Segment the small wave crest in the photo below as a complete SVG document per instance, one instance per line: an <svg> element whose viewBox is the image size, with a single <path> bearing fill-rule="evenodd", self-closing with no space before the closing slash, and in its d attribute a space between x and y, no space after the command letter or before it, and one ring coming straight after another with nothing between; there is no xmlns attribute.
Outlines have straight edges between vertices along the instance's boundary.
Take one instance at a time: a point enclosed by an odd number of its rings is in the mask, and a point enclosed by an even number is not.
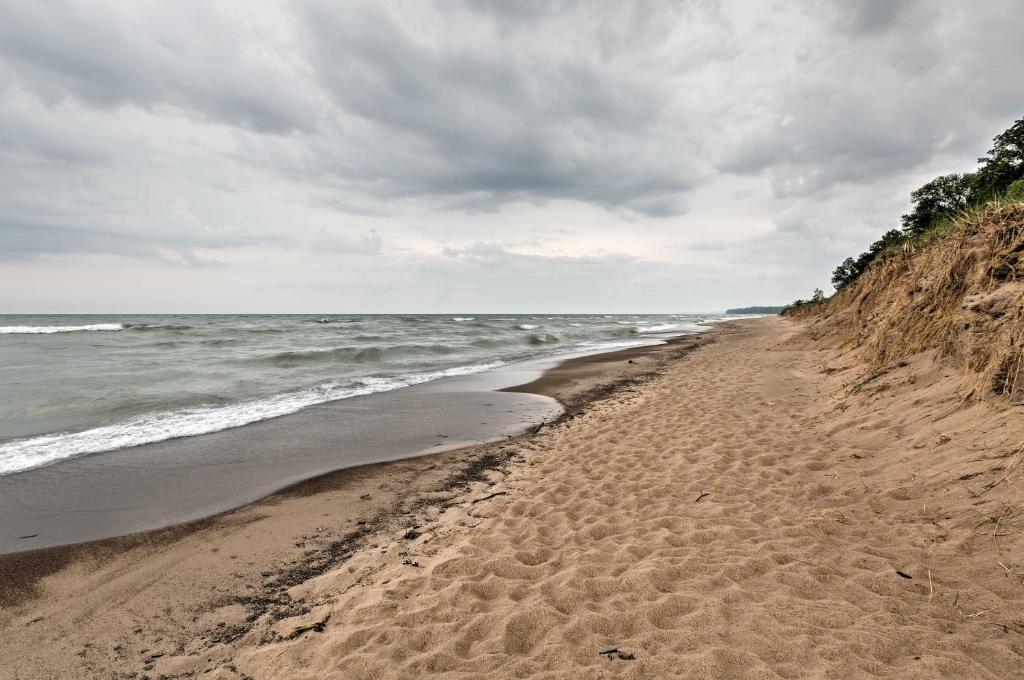
<svg viewBox="0 0 1024 680"><path fill-rule="evenodd" d="M546 333L532 333L527 336L528 345L538 345L551 344L560 342L560 338L554 334Z"/></svg>
<svg viewBox="0 0 1024 680"><path fill-rule="evenodd" d="M68 326L0 326L0 334L46 334L91 331L119 331L125 328L125 324L115 323L104 323L102 324L91 324Z"/></svg>
<svg viewBox="0 0 1024 680"><path fill-rule="evenodd" d="M73 457L220 431L290 414L311 406L353 397L394 390L442 378L483 372L505 364L501 360L487 363L468 365L398 377L365 377L348 384L327 383L304 389L226 405L196 407L175 411L147 414L119 424L104 426L78 432L49 434L0 444L0 475L16 473L50 464Z"/></svg>
<svg viewBox="0 0 1024 680"><path fill-rule="evenodd" d="M160 331L180 331L191 330L193 327L189 325L175 324L167 324L163 325L157 324L124 324L123 327L137 332Z"/></svg>
<svg viewBox="0 0 1024 680"><path fill-rule="evenodd" d="M539 327L537 324L519 324L514 327L519 330L533 330Z"/></svg>
<svg viewBox="0 0 1024 680"><path fill-rule="evenodd" d="M517 345L521 342L521 339L516 337L486 337L484 338L479 338L470 342L470 345L474 347L489 349L507 347Z"/></svg>
<svg viewBox="0 0 1024 680"><path fill-rule="evenodd" d="M212 347L218 347L237 344L241 341L237 338L213 338L200 341L200 344Z"/></svg>
<svg viewBox="0 0 1024 680"><path fill-rule="evenodd" d="M406 344L382 347L374 346L349 346L306 350L288 351L258 358L254 361L261 363L268 363L285 367L291 367L309 363L322 363L345 362L367 363L395 357L425 355L445 355L458 351L449 345L437 344L426 345L418 344Z"/></svg>

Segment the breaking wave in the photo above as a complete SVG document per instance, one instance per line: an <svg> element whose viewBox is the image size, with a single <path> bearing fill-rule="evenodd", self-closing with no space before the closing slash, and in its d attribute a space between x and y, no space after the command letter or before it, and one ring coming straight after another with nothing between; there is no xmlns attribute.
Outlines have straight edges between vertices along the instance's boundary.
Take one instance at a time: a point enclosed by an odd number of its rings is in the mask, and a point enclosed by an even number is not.
<svg viewBox="0 0 1024 680"><path fill-rule="evenodd" d="M100 324L91 324L71 326L0 326L0 334L46 334L91 331L118 331L122 330L127 326L119 323L102 323Z"/></svg>
<svg viewBox="0 0 1024 680"><path fill-rule="evenodd" d="M443 370L396 377L363 377L346 384L326 383L308 388L225 405L196 407L174 411L146 414L118 424L99 427L79 432L49 434L13 441L0 445L0 474L9 474L43 466L72 457L220 431L294 413L306 407L363 395L394 390L445 377L467 375L492 369L504 364L501 360L488 363L453 367Z"/></svg>

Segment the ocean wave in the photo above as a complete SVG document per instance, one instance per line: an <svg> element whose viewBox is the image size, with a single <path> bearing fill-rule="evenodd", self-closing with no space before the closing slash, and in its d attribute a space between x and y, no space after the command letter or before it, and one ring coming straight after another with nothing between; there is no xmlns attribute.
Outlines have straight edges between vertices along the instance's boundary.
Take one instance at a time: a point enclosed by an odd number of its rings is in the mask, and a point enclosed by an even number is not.
<svg viewBox="0 0 1024 680"><path fill-rule="evenodd" d="M551 344L560 342L560 338L557 336L549 333L543 334L530 333L527 337L527 342L532 345L538 345Z"/></svg>
<svg viewBox="0 0 1024 680"><path fill-rule="evenodd" d="M71 326L0 326L0 334L48 334L87 331L119 331L125 328L125 324L115 323L102 323L100 324L91 324Z"/></svg>
<svg viewBox="0 0 1024 680"><path fill-rule="evenodd" d="M200 344L207 346L216 347L237 344L242 341L237 338L213 338L200 341Z"/></svg>
<svg viewBox="0 0 1024 680"><path fill-rule="evenodd" d="M189 325L173 324L159 325L161 324L123 324L124 328L139 332L156 331L180 331L191 330L193 327Z"/></svg>
<svg viewBox="0 0 1024 680"><path fill-rule="evenodd" d="M514 327L519 330L533 330L539 327L537 324L519 324Z"/></svg>
<svg viewBox="0 0 1024 680"><path fill-rule="evenodd" d="M607 332L607 334L613 337L629 337L637 334L637 328L634 326L627 326L629 327L614 328Z"/></svg>
<svg viewBox="0 0 1024 680"><path fill-rule="evenodd" d="M471 321L475 320L475 317L452 317L451 320L453 321L460 322Z"/></svg>
<svg viewBox="0 0 1024 680"><path fill-rule="evenodd" d="M290 330L283 328L266 327L250 328L243 327L236 329L238 332L257 335L268 334L282 334L291 332Z"/></svg>
<svg viewBox="0 0 1024 680"><path fill-rule="evenodd" d="M398 377L365 377L348 384L327 383L304 389L226 405L196 407L175 411L147 414L118 424L99 427L79 432L47 434L0 444L0 475L16 473L50 464L73 457L220 431L290 414L311 406L369 394L390 391L441 378L483 372L505 364L501 360L482 364L468 365Z"/></svg>
<svg viewBox="0 0 1024 680"><path fill-rule="evenodd" d="M446 355L458 351L449 345L439 344L426 345L418 344L407 344L382 347L374 346L361 347L351 346L282 352L254 359L257 363L270 363L275 365L289 367L309 363L328 363L342 361L361 363L372 362L395 356L436 355Z"/></svg>

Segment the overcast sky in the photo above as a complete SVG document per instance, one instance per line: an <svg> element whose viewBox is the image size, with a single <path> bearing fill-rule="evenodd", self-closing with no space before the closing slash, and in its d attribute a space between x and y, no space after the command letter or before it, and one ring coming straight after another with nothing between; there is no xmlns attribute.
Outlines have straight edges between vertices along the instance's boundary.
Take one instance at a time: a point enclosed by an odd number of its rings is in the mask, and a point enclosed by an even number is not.
<svg viewBox="0 0 1024 680"><path fill-rule="evenodd" d="M996 134L1024 115L1024 11L1017 1L893 1L501 2L82 2L0 0L0 312L656 312L715 311L731 306L788 302L828 283L833 266L897 224L911 190L936 174L971 169Z"/></svg>

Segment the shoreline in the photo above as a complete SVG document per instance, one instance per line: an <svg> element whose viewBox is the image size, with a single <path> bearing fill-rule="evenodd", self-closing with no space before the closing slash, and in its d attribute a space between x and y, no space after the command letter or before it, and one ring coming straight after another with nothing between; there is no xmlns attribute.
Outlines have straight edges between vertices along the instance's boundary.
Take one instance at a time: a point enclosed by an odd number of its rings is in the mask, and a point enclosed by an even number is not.
<svg viewBox="0 0 1024 680"><path fill-rule="evenodd" d="M364 680L487 677L674 677L685 674L711 678L819 677L1010 678L1021 668L1024 594L1024 493L1011 481L1024 435L1019 406L962 403L955 391L961 374L928 352L880 373L857 361L856 352L827 345L800 321L772 318L722 325L712 341L605 363L598 379L572 389L596 398L536 432L513 440L328 474L173 535L156 532L80 549L50 574L23 583L18 599L0 608L0 680L207 678L218 680L342 677Z"/></svg>
<svg viewBox="0 0 1024 680"><path fill-rule="evenodd" d="M313 320L302 315L216 315L199 317L175 315L114 324L0 326L0 356L8 360L2 384L15 390L17 401L0 410L0 476L23 473L80 457L221 432L294 414L311 407L497 370L523 363L557 361L558 356L607 351L636 344L656 344L671 335L700 330L694 322L708 320L706 315L679 315L669 323L666 314L635 319L574 315L554 317L452 317L421 315L357 315L350 318ZM67 363L58 370L47 369L46 353L57 352ZM122 332L86 333L83 329L108 326Z"/></svg>
<svg viewBox="0 0 1024 680"><path fill-rule="evenodd" d="M389 476L392 466L418 461L432 466L453 468L446 485L466 474L456 466L466 456L477 458L496 446L515 444L536 434L537 430L529 429L500 441L475 443L435 452L425 452L397 459L345 467L296 481L246 503L206 516L158 528L97 539L0 554L0 607L18 604L34 595L36 582L78 561L104 561L136 548L159 548L199 532L217 529L220 523L231 521L233 515L246 511L258 511L262 505L276 505L281 499L326 493L350 486L354 479L373 479ZM578 356L559 361L535 379L524 384L498 389L502 392L533 394L557 400L565 410L551 421L541 421L549 425L579 414L590 404L652 377L663 365L714 339L718 329L731 322L720 322L708 332L673 337L660 344L639 346ZM500 468L502 461L492 458L482 467L474 462L472 479L487 470ZM364 526L377 526L388 518L382 518Z"/></svg>
<svg viewBox="0 0 1024 680"><path fill-rule="evenodd" d="M299 412L222 431L71 458L55 464L0 477L0 555L92 541L159 529L212 516L243 506L308 479L337 470L473 446L512 437L555 418L576 394L556 381L536 389L516 389L515 383L531 381L567 361L576 367L571 376L593 361L609 367L620 357L641 356L654 349L675 346L676 338L665 342L610 351L579 353L511 364L491 372L445 378L401 389L311 406ZM586 378L568 378L585 390L587 381L601 377L591 370Z"/></svg>

